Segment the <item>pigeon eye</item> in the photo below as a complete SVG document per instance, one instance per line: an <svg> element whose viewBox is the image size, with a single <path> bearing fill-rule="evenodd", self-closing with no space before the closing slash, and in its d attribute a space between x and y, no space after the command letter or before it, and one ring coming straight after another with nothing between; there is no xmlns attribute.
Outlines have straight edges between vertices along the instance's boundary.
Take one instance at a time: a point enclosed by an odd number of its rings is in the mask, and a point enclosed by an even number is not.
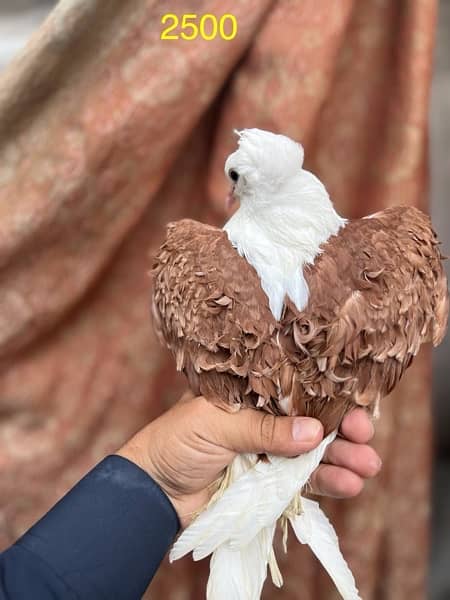
<svg viewBox="0 0 450 600"><path fill-rule="evenodd" d="M239 175L235 170L231 169L228 174L232 181L237 182L239 178Z"/></svg>

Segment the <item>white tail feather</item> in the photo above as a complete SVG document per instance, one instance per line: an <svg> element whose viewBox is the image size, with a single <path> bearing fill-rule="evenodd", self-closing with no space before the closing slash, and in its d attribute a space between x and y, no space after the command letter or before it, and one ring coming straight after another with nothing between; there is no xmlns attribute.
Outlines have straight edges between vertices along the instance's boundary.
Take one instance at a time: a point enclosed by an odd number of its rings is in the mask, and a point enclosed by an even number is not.
<svg viewBox="0 0 450 600"><path fill-rule="evenodd" d="M318 503L306 498L302 498L303 513L289 519L297 537L300 542L308 545L327 571L335 584L339 592L345 600L361 600L352 574L340 550L337 536L333 527L321 509Z"/></svg>
<svg viewBox="0 0 450 600"><path fill-rule="evenodd" d="M353 577L339 549L337 537L331 525L316 503L302 498L301 504L305 506L305 513L300 515L294 514L290 505L298 493L305 485L320 462L328 446L335 439L336 431L326 437L317 448L296 458L288 459L281 457L269 456L269 462L258 461L257 455L243 455L236 457L231 467L230 486L179 536L170 553L170 560L174 561L192 551L194 560L199 560L212 553L207 593L208 600L258 600L265 580L269 561L278 586L282 580L275 563L272 547L273 537L277 520L286 512L299 540L310 545L313 551L326 568L345 600L359 600Z"/></svg>
<svg viewBox="0 0 450 600"><path fill-rule="evenodd" d="M264 582L267 575L267 566L271 552L275 527L275 523L271 527L263 528L249 544L239 550L232 550L228 544L223 544L213 553L210 564L210 573L207 588L207 600L259 600Z"/></svg>
<svg viewBox="0 0 450 600"><path fill-rule="evenodd" d="M170 553L170 560L175 561L193 550L194 560L199 560L212 553L215 549L226 541L237 550L249 543L262 528L272 525L281 515L296 494L307 482L311 474L319 464L327 447L335 437L336 431L323 440L318 447L296 458L288 458L269 456L269 462L258 462L229 486L216 502L198 516L192 524L183 532L174 545ZM242 471L243 459L248 464L248 454L243 457L237 456L233 463L233 470Z"/></svg>

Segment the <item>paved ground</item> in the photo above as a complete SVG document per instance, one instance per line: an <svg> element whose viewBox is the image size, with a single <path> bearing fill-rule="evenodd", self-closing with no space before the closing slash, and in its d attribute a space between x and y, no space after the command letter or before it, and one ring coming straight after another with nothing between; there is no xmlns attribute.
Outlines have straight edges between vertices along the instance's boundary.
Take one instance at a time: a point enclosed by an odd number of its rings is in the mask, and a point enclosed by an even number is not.
<svg viewBox="0 0 450 600"><path fill-rule="evenodd" d="M446 341L434 355L434 399L438 457L436 463L434 482L433 528L433 543L430 579L430 600L448 600L450 596L450 378L448 372L450 365L450 335ZM431 110L430 114L431 138L432 214L438 232L443 240L446 253L450 255L450 59L450 0L441 0ZM1 0L0 9L0 71L20 48L56 2L52 0ZM450 260L446 268L450 276Z"/></svg>

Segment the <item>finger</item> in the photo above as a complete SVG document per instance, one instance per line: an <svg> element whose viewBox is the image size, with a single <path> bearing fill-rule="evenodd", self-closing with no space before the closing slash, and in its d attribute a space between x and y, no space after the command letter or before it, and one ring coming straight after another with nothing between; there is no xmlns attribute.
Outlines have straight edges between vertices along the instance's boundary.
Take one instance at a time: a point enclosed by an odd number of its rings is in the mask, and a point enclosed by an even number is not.
<svg viewBox="0 0 450 600"><path fill-rule="evenodd" d="M322 464L314 471L310 481L312 487L312 491L316 494L330 496L336 498L351 498L358 495L362 491L364 484L363 480L356 474L344 468L332 465Z"/></svg>
<svg viewBox="0 0 450 600"><path fill-rule="evenodd" d="M342 467L349 470L363 478L369 478L377 475L381 467L381 460L376 452L371 446L364 444L356 444L343 439L336 439L327 449L324 457L323 462L332 464L338 467Z"/></svg>
<svg viewBox="0 0 450 600"><path fill-rule="evenodd" d="M317 446L323 438L323 428L319 420L306 417L279 417L251 409L245 409L233 414L229 414L221 419L223 441L235 452L240 453L244 452L261 453L265 452L276 455L289 456L295 456L308 451Z"/></svg>
<svg viewBox="0 0 450 600"><path fill-rule="evenodd" d="M179 403L184 403L189 401L195 398L195 394L189 389L187 389L183 394L179 400Z"/></svg>
<svg viewBox="0 0 450 600"><path fill-rule="evenodd" d="M358 408L347 414L343 420L341 427L342 434L350 441L364 444L369 442L372 438L374 434L374 427L369 415L365 409Z"/></svg>

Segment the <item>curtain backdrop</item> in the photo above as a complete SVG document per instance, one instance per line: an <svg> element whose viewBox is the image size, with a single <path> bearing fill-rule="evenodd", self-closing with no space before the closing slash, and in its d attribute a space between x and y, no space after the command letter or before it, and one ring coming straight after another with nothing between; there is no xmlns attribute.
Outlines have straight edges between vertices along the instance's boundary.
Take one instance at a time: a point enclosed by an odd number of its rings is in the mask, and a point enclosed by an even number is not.
<svg viewBox="0 0 450 600"><path fill-rule="evenodd" d="M305 144L306 165L324 181L341 214L354 218L397 203L427 207L427 116L435 17L435 0L238 0L179 0L168 3L157 0L62 0L22 53L2 75L0 89L0 546L8 546L101 458L116 449L131 434L174 402L186 383L174 374L173 360L159 346L152 331L149 314L149 265L168 221L186 216L221 225L226 217L224 202L227 185L222 171L224 160L236 143L232 128L259 127L287 134ZM422 600L425 595L428 530L431 432L429 352L424 351L395 393L383 403L375 444L384 461L383 473L355 500L322 502L340 534L343 550L355 574L365 600ZM264 594L265 600L333 600L339 596L309 551L290 541L288 557L278 552L286 586L279 592L268 582ZM239 29L234 41L160 41L161 17L164 13L235 14ZM153 598L196 600L203 597L209 564L185 559L174 565L164 564L149 589Z"/></svg>

